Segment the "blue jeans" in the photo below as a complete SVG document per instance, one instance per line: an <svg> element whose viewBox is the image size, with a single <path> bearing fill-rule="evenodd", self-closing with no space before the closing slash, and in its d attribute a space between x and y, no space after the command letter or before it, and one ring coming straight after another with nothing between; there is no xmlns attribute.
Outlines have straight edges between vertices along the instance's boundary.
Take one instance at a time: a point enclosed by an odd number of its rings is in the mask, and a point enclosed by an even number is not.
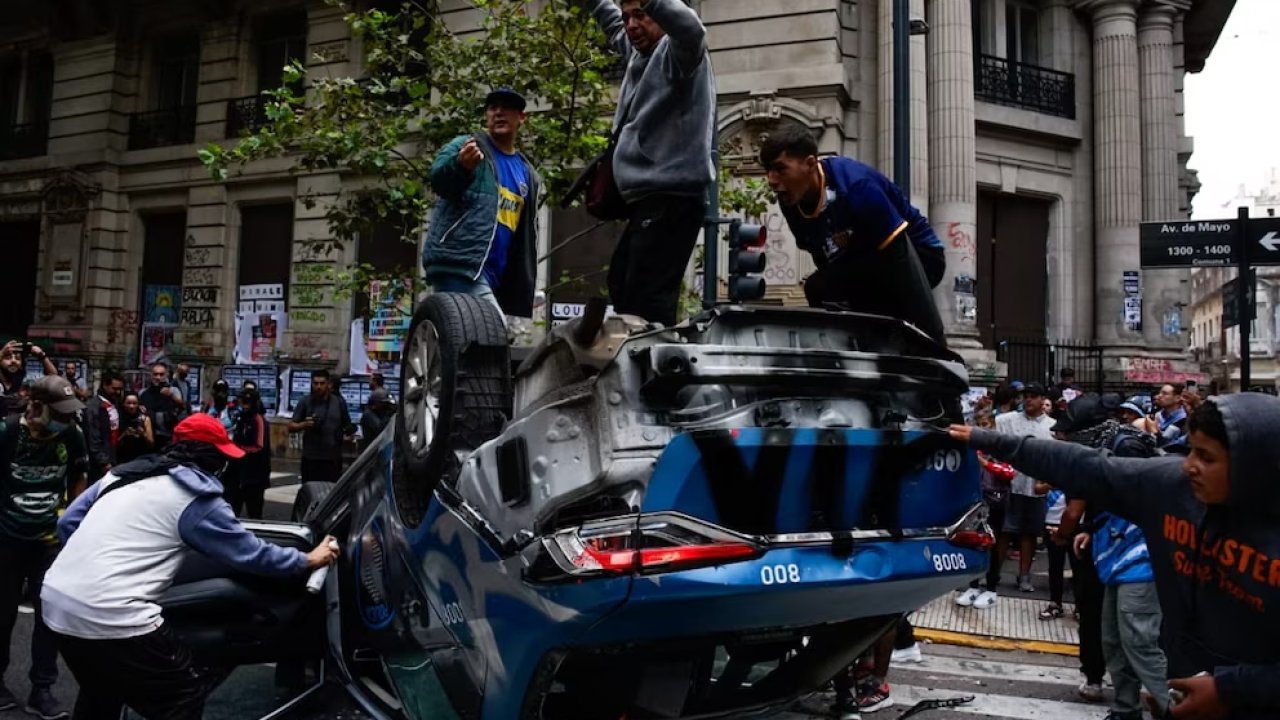
<svg viewBox="0 0 1280 720"><path fill-rule="evenodd" d="M504 313L487 281L482 277L474 281L470 280L458 275L447 274L427 278L434 292L445 292L471 295L487 302L493 306L499 314L505 317Z"/></svg>

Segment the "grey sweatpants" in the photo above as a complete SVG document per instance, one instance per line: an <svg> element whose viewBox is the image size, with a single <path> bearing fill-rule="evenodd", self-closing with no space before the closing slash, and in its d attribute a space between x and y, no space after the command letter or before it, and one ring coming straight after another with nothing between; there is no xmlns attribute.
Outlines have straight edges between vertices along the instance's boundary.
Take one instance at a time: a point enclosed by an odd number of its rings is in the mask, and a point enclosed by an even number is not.
<svg viewBox="0 0 1280 720"><path fill-rule="evenodd" d="M1107 585L1103 604L1102 627L1102 639L1107 667L1115 687L1115 697L1112 710L1125 715L1141 716L1143 707L1140 700L1140 690L1144 687L1152 694L1161 708L1168 706L1167 659L1159 645L1159 638L1162 615L1154 582Z"/></svg>

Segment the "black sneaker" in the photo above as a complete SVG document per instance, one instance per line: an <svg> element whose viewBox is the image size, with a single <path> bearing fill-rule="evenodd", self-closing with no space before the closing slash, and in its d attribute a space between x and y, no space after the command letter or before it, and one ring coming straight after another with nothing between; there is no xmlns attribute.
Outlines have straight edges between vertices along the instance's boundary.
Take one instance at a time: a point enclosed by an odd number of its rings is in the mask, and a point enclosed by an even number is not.
<svg viewBox="0 0 1280 720"><path fill-rule="evenodd" d="M830 715L837 720L861 720L861 712L856 698L850 695L848 696L837 696L831 711Z"/></svg>
<svg viewBox="0 0 1280 720"><path fill-rule="evenodd" d="M70 713L61 708L54 697L49 687L45 686L33 687L24 711L43 720L64 720L70 717Z"/></svg>
<svg viewBox="0 0 1280 720"><path fill-rule="evenodd" d="M5 711L17 707L17 701L15 696L9 691L7 687L0 683L0 711Z"/></svg>

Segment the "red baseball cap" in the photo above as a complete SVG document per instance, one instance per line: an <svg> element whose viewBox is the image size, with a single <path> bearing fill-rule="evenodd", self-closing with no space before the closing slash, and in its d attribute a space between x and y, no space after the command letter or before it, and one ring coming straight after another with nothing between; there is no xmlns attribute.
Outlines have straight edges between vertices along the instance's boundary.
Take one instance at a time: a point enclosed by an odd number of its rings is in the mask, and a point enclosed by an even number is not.
<svg viewBox="0 0 1280 720"><path fill-rule="evenodd" d="M240 448L232 443L220 421L205 413L198 413L189 416L177 424L173 433L173 442L180 442L186 441L207 443L214 446L225 455L233 459L241 459L246 453Z"/></svg>

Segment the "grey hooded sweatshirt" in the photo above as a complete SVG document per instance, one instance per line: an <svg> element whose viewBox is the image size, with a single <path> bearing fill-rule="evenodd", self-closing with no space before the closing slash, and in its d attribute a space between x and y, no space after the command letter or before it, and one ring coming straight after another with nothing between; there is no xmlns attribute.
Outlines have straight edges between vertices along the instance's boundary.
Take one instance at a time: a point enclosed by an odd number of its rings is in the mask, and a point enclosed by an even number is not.
<svg viewBox="0 0 1280 720"><path fill-rule="evenodd" d="M615 133L621 128L613 159L614 176L621 194L628 204L650 194L701 196L715 177L711 154L716 94L714 76L705 40L706 30L696 13L681 0L648 0L643 9L666 34L647 55L635 50L628 39L620 9L613 0L590 0L588 5L606 37L609 47L626 60L626 71L620 91L614 122Z"/></svg>
<svg viewBox="0 0 1280 720"><path fill-rule="evenodd" d="M1244 392L1214 399L1224 418L1230 446L1230 494L1227 503L1208 507L1194 498L1179 455L1142 459L1119 458L1072 443L1006 436L975 428L971 446L1007 461L1020 470L1112 512L1136 524L1146 536L1164 619L1161 642L1168 656L1170 678L1209 672L1215 677L1220 698L1231 708L1230 720L1258 720L1280 718L1280 444L1274 440L1280 428L1280 398Z"/></svg>

